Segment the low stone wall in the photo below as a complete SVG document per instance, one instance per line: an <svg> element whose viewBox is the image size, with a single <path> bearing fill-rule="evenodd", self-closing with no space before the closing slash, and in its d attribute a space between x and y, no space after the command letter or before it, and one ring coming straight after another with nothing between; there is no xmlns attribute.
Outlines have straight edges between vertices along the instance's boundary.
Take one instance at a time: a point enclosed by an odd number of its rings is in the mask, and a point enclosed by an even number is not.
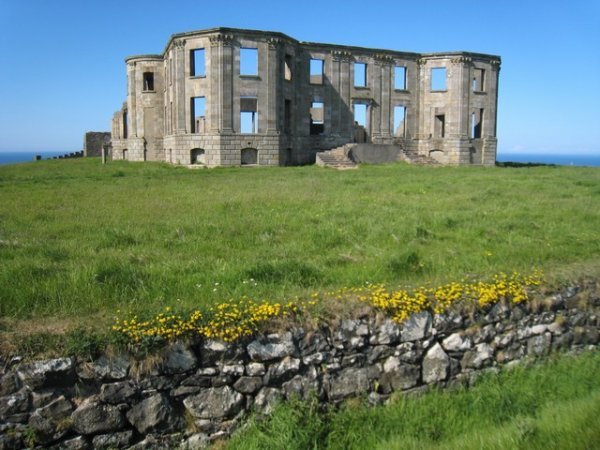
<svg viewBox="0 0 600 450"><path fill-rule="evenodd" d="M149 359L138 361L127 355L104 356L91 363L70 358L24 362L17 359L5 363L1 373L0 396L0 449L14 449L35 445L42 447L74 449L99 448L198 448L231 432L250 411L269 413L277 402L293 396L305 397L314 393L324 402L337 403L351 396L366 395L373 404L383 402L392 392L416 392L431 386L470 382L481 372L516 363L526 356L540 357L554 351L597 346L599 341L600 299L597 282L571 286L551 295L519 305L497 304L488 310L465 313L452 312L433 316L428 313L417 313L401 326L384 317L369 314L310 329L297 326L288 331L265 335L247 342L228 345L213 340L191 344L174 343Z"/></svg>

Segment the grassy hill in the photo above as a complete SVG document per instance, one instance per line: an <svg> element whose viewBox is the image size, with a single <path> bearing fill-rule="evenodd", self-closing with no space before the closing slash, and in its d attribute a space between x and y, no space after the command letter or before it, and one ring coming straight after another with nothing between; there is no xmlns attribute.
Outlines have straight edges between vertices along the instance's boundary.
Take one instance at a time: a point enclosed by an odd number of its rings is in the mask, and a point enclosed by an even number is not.
<svg viewBox="0 0 600 450"><path fill-rule="evenodd" d="M0 167L0 326L9 331L26 323L49 323L57 317L66 322L92 322L103 327L118 309L157 311L168 305L184 310L240 297L279 300L318 291L363 285L366 281L402 285L429 284L461 279L465 276L487 277L501 271L529 272L534 266L551 273L581 265L600 267L600 170L593 168L554 167L492 168L419 167L402 164L363 166L358 170L341 172L310 166L305 167L193 170L156 163L112 162L102 167L98 158L39 162Z"/></svg>

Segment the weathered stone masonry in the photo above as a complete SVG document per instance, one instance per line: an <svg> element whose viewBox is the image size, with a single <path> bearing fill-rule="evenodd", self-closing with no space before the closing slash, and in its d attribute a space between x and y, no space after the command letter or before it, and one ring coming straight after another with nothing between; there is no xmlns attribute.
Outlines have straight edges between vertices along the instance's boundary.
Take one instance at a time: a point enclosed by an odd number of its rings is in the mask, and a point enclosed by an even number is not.
<svg viewBox="0 0 600 450"><path fill-rule="evenodd" d="M277 402L294 395L305 397L314 392L322 402L336 403L351 396L367 395L373 403L383 402L392 392L415 392L432 385L442 386L471 381L480 373L514 363L528 356L541 356L556 350L596 348L599 341L600 315L600 290L596 281L573 285L545 298L516 306L498 304L487 310L469 314L452 313L432 316L428 313L419 313L400 326L388 319L368 315L309 330L297 326L286 332L265 335L249 342L228 345L211 340L188 345L175 342L154 359L155 364L145 368L129 356L101 357L91 363L67 358L1 365L0 378L0 449L21 449L33 439L39 446L66 449L109 448L197 448L232 431L250 411L269 412Z"/></svg>
<svg viewBox="0 0 600 450"><path fill-rule="evenodd" d="M300 42L282 33L223 28L173 34L162 54L127 57L127 99L112 121L112 159L166 161L175 164L203 164L210 167L249 164L273 166L315 162L315 153L356 141L395 146L409 154L429 156L447 164L494 164L496 156L496 115L500 57L471 52L415 53L327 44Z"/></svg>

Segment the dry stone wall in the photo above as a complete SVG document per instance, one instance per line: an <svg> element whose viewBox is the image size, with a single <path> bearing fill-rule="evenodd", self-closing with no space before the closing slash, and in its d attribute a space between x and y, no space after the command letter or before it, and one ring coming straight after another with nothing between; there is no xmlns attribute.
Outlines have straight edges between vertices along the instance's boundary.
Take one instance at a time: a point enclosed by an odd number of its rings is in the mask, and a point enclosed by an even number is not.
<svg viewBox="0 0 600 450"><path fill-rule="evenodd" d="M172 344L150 359L137 361L129 355L103 356L93 362L79 361L72 357L35 361L4 361L0 382L0 449L16 449L34 445L45 448L77 449L100 448L201 448L215 439L230 434L252 410L267 415L278 402L296 396L303 398L314 394L323 402L337 403L353 396L366 396L373 405L383 402L394 392L418 392L432 385L444 386L471 382L482 372L517 363L525 357L541 357L553 351L597 347L599 341L600 297L596 281L571 285L552 295L519 305L497 304L485 311L432 315L426 312L414 315L401 326L384 317L369 314L310 329L296 326L287 331L264 335L247 342L232 344L210 341Z"/></svg>

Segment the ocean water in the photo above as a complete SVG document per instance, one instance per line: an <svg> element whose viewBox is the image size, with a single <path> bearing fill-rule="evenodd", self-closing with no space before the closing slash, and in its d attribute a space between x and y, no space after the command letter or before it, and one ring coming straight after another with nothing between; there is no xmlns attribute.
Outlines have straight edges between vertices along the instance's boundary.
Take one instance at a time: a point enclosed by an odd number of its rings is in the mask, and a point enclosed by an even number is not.
<svg viewBox="0 0 600 450"><path fill-rule="evenodd" d="M10 152L0 151L0 165L13 164L27 162L34 162L35 155L41 155L42 159L49 159L63 155L71 153L67 151L45 151L31 152L27 151L19 152Z"/></svg>
<svg viewBox="0 0 600 450"><path fill-rule="evenodd" d="M600 167L600 154L595 155L585 154L505 154L499 153L497 157L497 162L533 163L563 165L578 166L585 166Z"/></svg>
<svg viewBox="0 0 600 450"><path fill-rule="evenodd" d="M562 154L507 154L499 153L496 158L500 162L533 163L580 166L587 166L600 167L600 154L596 155L582 155L572 154L568 155ZM71 152L59 151L25 152L6 152L0 151L0 165L13 164L27 162L34 162L35 155L41 155L42 159L46 159L70 153Z"/></svg>

